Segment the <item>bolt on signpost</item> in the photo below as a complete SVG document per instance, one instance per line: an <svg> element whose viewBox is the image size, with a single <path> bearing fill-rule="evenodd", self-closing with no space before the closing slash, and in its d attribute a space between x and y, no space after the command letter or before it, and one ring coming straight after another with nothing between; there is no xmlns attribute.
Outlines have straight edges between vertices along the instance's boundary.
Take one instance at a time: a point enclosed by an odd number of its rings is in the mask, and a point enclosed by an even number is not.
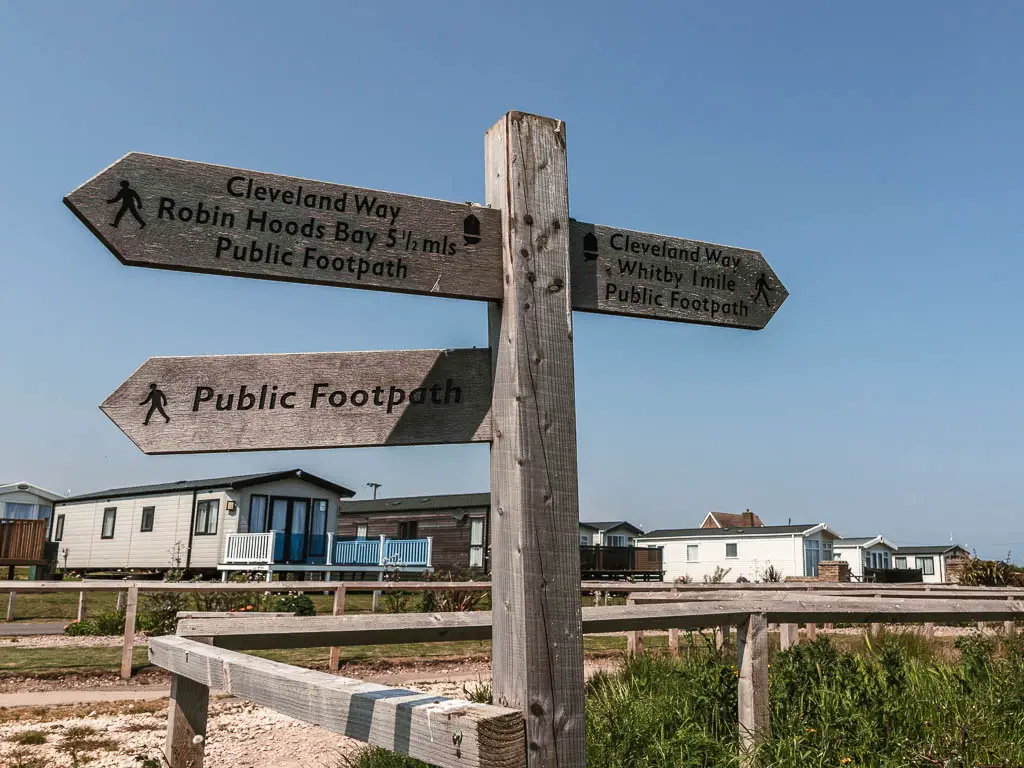
<svg viewBox="0 0 1024 768"><path fill-rule="evenodd" d="M789 294L759 252L573 221L569 216L565 127L562 121L511 111L486 133L486 208L131 152L64 198L66 205L126 265L489 301L489 349L150 358L100 406L146 454L478 442L491 444L493 660L495 702L522 710L526 724L526 761L530 768L582 768L585 764L584 682L578 535L578 491L572 331L572 310L752 329L762 329ZM189 719L182 714L168 734L168 754L179 755ZM171 711L188 707L188 686L181 681ZM187 757L202 764L201 745Z"/></svg>

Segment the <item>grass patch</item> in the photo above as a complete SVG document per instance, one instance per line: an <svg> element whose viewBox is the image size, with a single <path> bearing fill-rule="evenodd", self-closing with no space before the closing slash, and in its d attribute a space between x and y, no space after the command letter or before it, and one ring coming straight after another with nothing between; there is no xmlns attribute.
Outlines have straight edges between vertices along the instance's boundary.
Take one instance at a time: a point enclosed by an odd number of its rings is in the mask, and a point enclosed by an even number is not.
<svg viewBox="0 0 1024 768"><path fill-rule="evenodd" d="M7 740L16 744L28 746L31 745L40 745L46 743L47 739L46 734L41 731L35 730L26 730L11 735Z"/></svg>
<svg viewBox="0 0 1024 768"><path fill-rule="evenodd" d="M978 635L959 637L950 657L910 634L896 633L844 649L827 637L773 656L770 672L771 737L759 748L758 763L763 768L962 768L1024 766L1024 641ZM738 768L737 675L733 657L720 655L707 639L689 636L679 660L651 652L628 662L621 672L595 675L587 684L587 764L591 768ZM424 764L378 749L368 749L337 768L424 768Z"/></svg>
<svg viewBox="0 0 1024 768"><path fill-rule="evenodd" d="M70 755L75 764L87 761L82 757L93 751L117 751L117 744L114 739L98 735L95 729L90 726L72 726L65 729L57 746L58 750Z"/></svg>
<svg viewBox="0 0 1024 768"><path fill-rule="evenodd" d="M7 762L4 768L48 768L49 762L44 758L35 754L23 747L18 747L10 752L7 756Z"/></svg>

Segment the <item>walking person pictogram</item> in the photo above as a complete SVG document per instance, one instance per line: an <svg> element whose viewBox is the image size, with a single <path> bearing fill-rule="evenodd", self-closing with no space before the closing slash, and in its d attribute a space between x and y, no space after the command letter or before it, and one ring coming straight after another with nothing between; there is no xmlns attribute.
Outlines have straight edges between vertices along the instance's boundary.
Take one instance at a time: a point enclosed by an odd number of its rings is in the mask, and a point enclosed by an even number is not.
<svg viewBox="0 0 1024 768"><path fill-rule="evenodd" d="M170 418L165 412L164 407L168 401L166 395L158 388L156 383L151 383L149 395L138 405L143 406L149 402L150 406L144 421L144 425L148 425L152 416L157 412L164 417L165 423L169 423Z"/></svg>
<svg viewBox="0 0 1024 768"><path fill-rule="evenodd" d="M771 288L768 284L765 274L761 273L755 284L757 290L753 300L756 305L758 299L763 297L767 308L771 309L771 304L767 292L771 292Z"/></svg>
<svg viewBox="0 0 1024 768"><path fill-rule="evenodd" d="M121 201L121 206L110 226L117 228L122 218L126 212L131 214L139 224L139 229L143 228L147 224L138 212L143 206L141 199L137 192L131 188L128 180L121 180L121 188L115 196L107 201L108 204L113 204Z"/></svg>

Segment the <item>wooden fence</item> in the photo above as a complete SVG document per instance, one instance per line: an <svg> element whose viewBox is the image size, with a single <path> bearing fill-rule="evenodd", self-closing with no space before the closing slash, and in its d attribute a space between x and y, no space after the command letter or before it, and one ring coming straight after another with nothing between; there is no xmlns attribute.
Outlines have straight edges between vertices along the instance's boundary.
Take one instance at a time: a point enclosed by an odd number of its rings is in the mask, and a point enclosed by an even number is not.
<svg viewBox="0 0 1024 768"><path fill-rule="evenodd" d="M21 565L45 565L47 561L44 552L48 528L48 520L11 520L0 520L0 565L11 567Z"/></svg>
<svg viewBox="0 0 1024 768"><path fill-rule="evenodd" d="M172 768L202 766L206 706L211 686L367 742L441 766L486 766L496 768L520 768L526 765L526 745L521 712L440 699L446 714L465 718L445 731L431 726L429 713L439 700L411 690L386 688L270 662L239 653L244 650L489 639L492 629L490 611L462 613L373 615L329 617L270 617L260 622L258 634L244 617L193 616L179 621L176 638L157 638L150 642L150 660L172 671L172 705L169 716L167 755ZM753 766L757 744L770 734L768 695L768 638L770 622L782 624L784 634L801 622L902 623L1016 620L1024 617L1022 590L948 590L923 596L856 594L823 594L819 591L693 590L688 594L633 593L629 605L583 608L583 634L737 627L739 744L746 765ZM397 706L359 710L366 716L351 723L357 691L372 691L371 702L387 701ZM462 733L465 749L453 751L448 735ZM394 711L406 702L405 719L399 722ZM479 749L485 734L496 749Z"/></svg>
<svg viewBox="0 0 1024 768"><path fill-rule="evenodd" d="M17 594L78 592L78 621L88 616L88 593L93 592L111 592L124 593L125 624L122 648L121 675L125 680L131 677L139 598L141 592L195 593L200 592L250 592L273 593L296 592L334 592L333 616L344 616L347 591L417 592L432 591L490 591L489 582L367 582L281 581L241 583L86 580L80 581L0 581L0 593L9 593L7 620L14 621ZM680 585L654 582L643 584L644 594L668 593L699 601L758 593L840 595L860 594L899 597L940 598L952 595L990 598L997 595L1024 600L1024 588L975 588L950 585L909 585L811 582L754 585L750 584ZM637 585L623 582L582 582L581 589L584 594L594 594L607 600L608 594L629 594ZM336 671L340 657L338 643L330 650L329 669ZM629 642L635 643L638 636L632 635Z"/></svg>

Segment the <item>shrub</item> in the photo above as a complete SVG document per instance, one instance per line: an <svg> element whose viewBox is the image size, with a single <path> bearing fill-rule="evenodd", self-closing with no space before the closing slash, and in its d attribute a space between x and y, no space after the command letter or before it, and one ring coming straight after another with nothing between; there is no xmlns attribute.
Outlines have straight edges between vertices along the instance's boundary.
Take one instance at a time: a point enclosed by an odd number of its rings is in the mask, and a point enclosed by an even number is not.
<svg viewBox="0 0 1024 768"><path fill-rule="evenodd" d="M475 610L480 603L485 599L487 592L480 590L465 590L449 589L436 592L424 591L422 595L421 611L425 613L442 612L455 612ZM429 577L428 581L453 582L464 582L480 580L477 575L463 568L455 568L450 570L436 572Z"/></svg>
<svg viewBox="0 0 1024 768"><path fill-rule="evenodd" d="M114 636L123 634L124 630L125 616L124 612L108 612L80 621L76 620L64 627L64 634L71 636Z"/></svg>
<svg viewBox="0 0 1024 768"><path fill-rule="evenodd" d="M712 575L705 574L703 578L704 583L711 584L716 584L724 582L726 576L731 572L731 568L724 568L721 566L716 566L716 568Z"/></svg>
<svg viewBox="0 0 1024 768"><path fill-rule="evenodd" d="M15 733L8 737L8 741L21 745L40 745L46 743L47 737L44 732L36 730L27 730Z"/></svg>
<svg viewBox="0 0 1024 768"><path fill-rule="evenodd" d="M965 561L960 577L960 584L970 586L1024 586L1024 569L1005 561L984 560L974 557L970 557Z"/></svg>
<svg viewBox="0 0 1024 768"><path fill-rule="evenodd" d="M316 616L316 610L313 601L309 596L304 594L288 593L288 594L277 596L273 603L273 610L279 612L289 612L293 613L297 616Z"/></svg>

